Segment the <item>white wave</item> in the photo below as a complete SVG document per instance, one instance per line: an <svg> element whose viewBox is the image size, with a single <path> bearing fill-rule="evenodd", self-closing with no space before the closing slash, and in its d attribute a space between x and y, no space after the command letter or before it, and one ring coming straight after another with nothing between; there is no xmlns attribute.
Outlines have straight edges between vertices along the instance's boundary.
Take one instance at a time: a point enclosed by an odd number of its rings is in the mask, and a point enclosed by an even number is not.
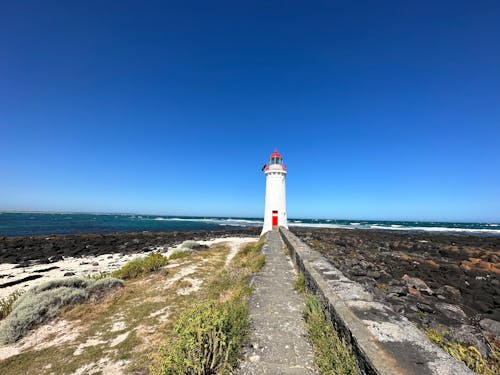
<svg viewBox="0 0 500 375"><path fill-rule="evenodd" d="M254 220L238 219L229 219L207 218L179 218L175 217L171 218L158 217L153 219L147 219L145 220L166 221L173 221L192 222L196 223L196 222L216 224L223 226L226 225L235 226L239 226L262 225L263 221Z"/></svg>
<svg viewBox="0 0 500 375"><path fill-rule="evenodd" d="M445 227L421 227L417 226L413 227L398 227L375 225L369 226L373 229L395 230L414 231L442 232L467 233L487 233L496 234L500 235L500 229L483 229L463 228L459 228L453 227L455 228Z"/></svg>
<svg viewBox="0 0 500 375"><path fill-rule="evenodd" d="M293 223L289 223L289 226L300 227L305 227L326 228L330 228L339 229L343 228L348 229L356 229L355 227L348 225L337 224L321 223L295 223L291 222Z"/></svg>
<svg viewBox="0 0 500 375"><path fill-rule="evenodd" d="M250 224L259 223L264 223L261 221L256 220L238 219L226 219L224 220L228 222L245 223L252 223Z"/></svg>
<svg viewBox="0 0 500 375"><path fill-rule="evenodd" d="M437 232L469 233L474 233L493 234L500 235L500 229L481 229L461 228L439 227L423 227L419 226L405 227L402 226L398 227L389 226L385 226L381 224L373 224L361 228L381 230L410 231ZM345 229L350 229L354 230L360 228L350 225L337 224L319 223L295 223L291 222L288 226L295 227L307 227L322 228Z"/></svg>
<svg viewBox="0 0 500 375"><path fill-rule="evenodd" d="M402 225L392 224L391 227L395 228L399 228L404 227Z"/></svg>
<svg viewBox="0 0 500 375"><path fill-rule="evenodd" d="M350 225L359 225L362 223L352 222L351 221Z"/></svg>

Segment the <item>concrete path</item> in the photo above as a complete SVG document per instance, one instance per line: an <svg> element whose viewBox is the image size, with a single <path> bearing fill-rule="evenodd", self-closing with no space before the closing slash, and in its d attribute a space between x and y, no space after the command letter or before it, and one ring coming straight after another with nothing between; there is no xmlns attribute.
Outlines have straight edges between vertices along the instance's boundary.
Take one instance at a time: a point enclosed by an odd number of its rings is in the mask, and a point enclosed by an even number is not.
<svg viewBox="0 0 500 375"><path fill-rule="evenodd" d="M314 362L312 350L307 340L305 326L302 316L303 304L303 297L294 290L296 273L289 258L283 251L284 245L278 232L274 231L268 233L266 242L263 247L263 252L266 257L266 263L262 270L254 279L254 291L249 301L250 317L252 321L249 346L245 348L244 359L241 364L239 373L243 375L278 374L316 374L313 370Z"/></svg>

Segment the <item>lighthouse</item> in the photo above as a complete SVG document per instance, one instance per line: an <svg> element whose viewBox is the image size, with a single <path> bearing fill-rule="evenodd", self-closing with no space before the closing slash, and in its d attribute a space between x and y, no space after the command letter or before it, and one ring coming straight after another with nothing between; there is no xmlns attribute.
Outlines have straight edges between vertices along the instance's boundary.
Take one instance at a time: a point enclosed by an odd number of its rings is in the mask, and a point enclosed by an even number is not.
<svg viewBox="0 0 500 375"><path fill-rule="evenodd" d="M287 228L286 199L286 194L285 183L287 171L281 155L275 150L269 159L269 163L262 167L266 177L265 213L264 211L264 223L261 235L272 230L276 230L281 226Z"/></svg>

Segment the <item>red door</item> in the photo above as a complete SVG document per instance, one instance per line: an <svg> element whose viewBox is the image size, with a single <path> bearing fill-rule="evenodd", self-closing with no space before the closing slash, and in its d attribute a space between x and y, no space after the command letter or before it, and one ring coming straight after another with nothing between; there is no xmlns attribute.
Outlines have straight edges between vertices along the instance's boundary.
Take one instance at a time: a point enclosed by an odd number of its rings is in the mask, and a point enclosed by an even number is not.
<svg viewBox="0 0 500 375"><path fill-rule="evenodd" d="M273 211L272 214L272 225L273 227L278 226L278 211Z"/></svg>

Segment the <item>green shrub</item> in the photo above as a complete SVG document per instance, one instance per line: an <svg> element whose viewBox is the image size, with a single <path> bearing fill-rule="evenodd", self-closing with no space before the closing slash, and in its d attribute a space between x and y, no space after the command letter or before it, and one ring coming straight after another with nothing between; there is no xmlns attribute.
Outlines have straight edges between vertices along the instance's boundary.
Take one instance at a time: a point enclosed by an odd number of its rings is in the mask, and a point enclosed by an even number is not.
<svg viewBox="0 0 500 375"><path fill-rule="evenodd" d="M24 292L20 290L17 290L5 297L0 299L0 320L4 319L9 315L12 310L14 304L17 300Z"/></svg>
<svg viewBox="0 0 500 375"><path fill-rule="evenodd" d="M453 340L449 340L447 337L448 332L444 330L444 332L433 329L428 329L424 331L429 340L440 347L452 356L466 365L472 370L479 374L488 375L500 374L500 349L494 342L492 343L488 342L491 348L490 361L486 360L474 346L469 346L467 347Z"/></svg>
<svg viewBox="0 0 500 375"><path fill-rule="evenodd" d="M301 272L299 272L296 278L295 284L294 285L294 289L300 293L305 293L306 291L305 278L303 273Z"/></svg>
<svg viewBox="0 0 500 375"><path fill-rule="evenodd" d="M5 320L0 328L0 342L6 344L15 342L26 335L30 330L55 317L59 314L60 308L73 305L95 297L101 296L104 292L124 284L121 280L110 278L98 280L93 280L86 278L73 278L50 281L36 286L30 289L17 300L12 307L12 311Z"/></svg>
<svg viewBox="0 0 500 375"><path fill-rule="evenodd" d="M157 271L163 267L164 266L168 264L168 260L166 257L159 253L152 253L143 260L143 269L145 273L148 273Z"/></svg>
<svg viewBox="0 0 500 375"><path fill-rule="evenodd" d="M121 279L131 279L139 277L143 274L142 259L134 259L126 264L116 271L112 272L112 276Z"/></svg>
<svg viewBox="0 0 500 375"><path fill-rule="evenodd" d="M359 374L355 358L350 347L344 340L340 338L330 321L327 320L316 297L312 295L307 295L304 311L304 316L306 323L309 339L313 348L315 357L315 361L319 371L323 375L350 375Z"/></svg>
<svg viewBox="0 0 500 375"><path fill-rule="evenodd" d="M205 375L229 373L230 369L236 365L236 360L243 342L247 334L248 326L248 311L244 302L229 302L224 303L209 301L200 304L182 314L175 326L175 339L166 347L161 349L163 360L160 366L151 368L151 374L156 375L201 374Z"/></svg>
<svg viewBox="0 0 500 375"><path fill-rule="evenodd" d="M138 258L131 261L126 264L119 269L111 273L112 276L121 279L133 279L158 270L167 264L168 264L168 259L161 254L157 253L153 253L143 258Z"/></svg>

